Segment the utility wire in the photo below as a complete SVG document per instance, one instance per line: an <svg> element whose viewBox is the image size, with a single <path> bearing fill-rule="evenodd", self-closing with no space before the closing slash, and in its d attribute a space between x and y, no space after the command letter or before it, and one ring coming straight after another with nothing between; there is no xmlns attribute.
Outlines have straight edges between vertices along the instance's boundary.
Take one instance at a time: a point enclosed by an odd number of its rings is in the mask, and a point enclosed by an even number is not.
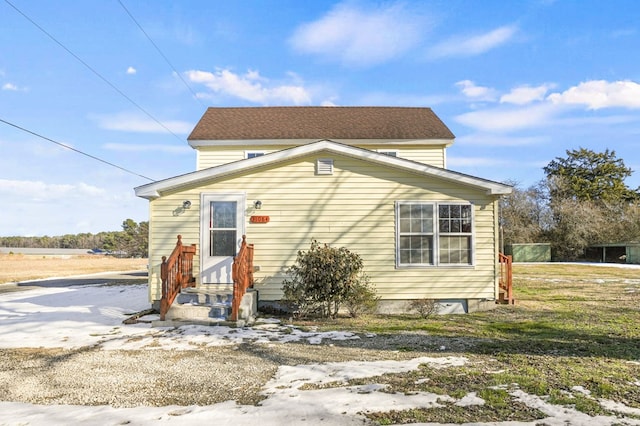
<svg viewBox="0 0 640 426"><path fill-rule="evenodd" d="M184 141L174 133L166 126L128 96L112 83L63 44L27 15L19 9L8 0L4 0L5 2L35 26L66 51L107 84L141 111L171 134L181 142Z"/></svg>
<svg viewBox="0 0 640 426"><path fill-rule="evenodd" d="M84 152L70 146L54 140L50 138L44 136L20 126L0 118L0 122L4 123L15 128L45 140L51 142L64 148L75 152L90 158L121 170L139 177L146 179L150 181L154 181L155 180L145 176L137 173L95 156Z"/></svg>
<svg viewBox="0 0 640 426"><path fill-rule="evenodd" d="M165 61L171 68L174 72L180 79L187 88L193 95L195 99L199 102L201 106L205 106L191 87L184 79L181 74L177 70L166 56L151 38L141 25L135 18L132 14L126 7L121 0L117 0L121 6L146 37L155 48Z"/></svg>

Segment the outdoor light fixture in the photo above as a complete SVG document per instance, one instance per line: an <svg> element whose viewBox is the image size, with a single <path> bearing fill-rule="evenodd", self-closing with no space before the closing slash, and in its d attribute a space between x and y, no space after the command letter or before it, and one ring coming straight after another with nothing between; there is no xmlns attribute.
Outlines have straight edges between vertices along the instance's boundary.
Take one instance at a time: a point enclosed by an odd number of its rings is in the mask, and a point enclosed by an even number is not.
<svg viewBox="0 0 640 426"><path fill-rule="evenodd" d="M262 206L262 202L259 200L258 200L254 202L254 206L256 210L260 210Z"/></svg>
<svg viewBox="0 0 640 426"><path fill-rule="evenodd" d="M189 200L185 200L182 205L183 209L190 209L191 205L191 202Z"/></svg>

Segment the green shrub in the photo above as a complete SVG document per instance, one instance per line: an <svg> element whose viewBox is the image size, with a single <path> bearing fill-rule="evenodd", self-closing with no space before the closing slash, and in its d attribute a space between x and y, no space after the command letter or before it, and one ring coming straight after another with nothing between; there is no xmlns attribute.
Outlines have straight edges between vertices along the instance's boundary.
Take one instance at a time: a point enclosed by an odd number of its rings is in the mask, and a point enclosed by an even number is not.
<svg viewBox="0 0 640 426"><path fill-rule="evenodd" d="M300 317L315 316L326 318L335 318L342 303L351 300L356 305L356 301L366 289L372 291L368 285L368 280L363 271L363 262L360 256L343 247L335 248L312 240L309 251L299 251L295 264L287 270L288 278L283 281L284 302Z"/></svg>

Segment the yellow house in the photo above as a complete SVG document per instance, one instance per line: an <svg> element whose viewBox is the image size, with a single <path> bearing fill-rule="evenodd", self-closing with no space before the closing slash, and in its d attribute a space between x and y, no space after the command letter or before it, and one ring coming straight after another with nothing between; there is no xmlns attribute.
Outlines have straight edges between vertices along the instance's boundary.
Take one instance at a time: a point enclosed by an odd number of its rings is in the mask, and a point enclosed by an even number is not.
<svg viewBox="0 0 640 426"><path fill-rule="evenodd" d="M473 311L495 303L499 295L499 266L498 199L512 189L507 185L446 169L446 148L454 142L454 135L430 108L374 107L253 107L249 108L208 108L187 140L197 152L197 171L134 188L137 196L150 200L149 273L150 301L157 304L162 295L161 270L162 257L170 255L180 234L185 245L195 244L197 248L193 263L196 288L231 284L231 265L244 234L254 248L254 287L260 305L277 302L281 297L281 285L285 270L294 263L299 250L308 250L312 240L338 247L344 246L362 257L366 272L381 299L381 312L399 311L408 300L423 298L436 299L450 311Z"/></svg>

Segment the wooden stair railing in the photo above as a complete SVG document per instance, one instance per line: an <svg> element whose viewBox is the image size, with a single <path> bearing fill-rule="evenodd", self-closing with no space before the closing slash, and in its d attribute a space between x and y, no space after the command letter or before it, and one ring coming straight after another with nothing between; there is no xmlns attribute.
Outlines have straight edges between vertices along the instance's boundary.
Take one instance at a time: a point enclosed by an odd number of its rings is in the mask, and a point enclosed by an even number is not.
<svg viewBox="0 0 640 426"><path fill-rule="evenodd" d="M510 304L515 304L515 300L513 292L513 279L512 260L512 256L499 253L500 272L499 283L499 303Z"/></svg>
<svg viewBox="0 0 640 426"><path fill-rule="evenodd" d="M193 258L196 251L196 245L184 246L182 242L182 236L178 234L176 246L167 260L167 256L162 257L161 271L162 289L162 297L160 303L160 319L164 322L166 314L177 296L183 288L195 285L195 278L193 275Z"/></svg>
<svg viewBox="0 0 640 426"><path fill-rule="evenodd" d="M253 265L254 245L246 243L246 235L242 235L242 240L241 247L238 253L234 258L232 268L233 290L233 294L231 318L232 321L237 321L239 317L240 303L248 288L254 284L253 273L254 269Z"/></svg>

